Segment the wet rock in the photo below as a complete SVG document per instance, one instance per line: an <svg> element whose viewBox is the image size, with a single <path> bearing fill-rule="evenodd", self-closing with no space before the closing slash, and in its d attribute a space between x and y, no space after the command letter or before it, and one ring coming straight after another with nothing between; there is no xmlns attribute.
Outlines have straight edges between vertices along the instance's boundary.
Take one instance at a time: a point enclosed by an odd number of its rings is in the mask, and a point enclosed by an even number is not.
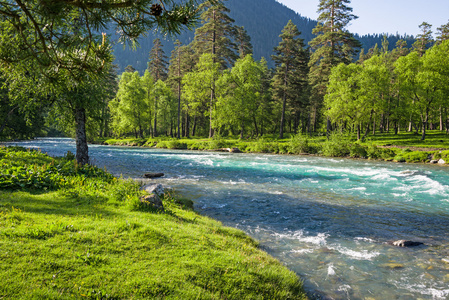
<svg viewBox="0 0 449 300"><path fill-rule="evenodd" d="M430 163L433 164L437 164L438 162L438 160L431 160Z"/></svg>
<svg viewBox="0 0 449 300"><path fill-rule="evenodd" d="M146 178L154 178L163 177L164 175L164 173L145 173L144 176Z"/></svg>
<svg viewBox="0 0 449 300"><path fill-rule="evenodd" d="M403 240L396 240L398 241L389 242L388 244L398 247L413 247L423 245L423 243L419 242Z"/></svg>
<svg viewBox="0 0 449 300"><path fill-rule="evenodd" d="M438 164L446 164L446 161L442 159L440 159L439 161L438 159Z"/></svg>
<svg viewBox="0 0 449 300"><path fill-rule="evenodd" d="M393 263L388 263L380 265L382 267L392 269L400 269L404 268L404 265L399 263L397 263L391 262Z"/></svg>
<svg viewBox="0 0 449 300"><path fill-rule="evenodd" d="M239 148L231 148L229 152L234 153L242 153L241 149L240 151Z"/></svg>
<svg viewBox="0 0 449 300"><path fill-rule="evenodd" d="M149 195L146 195L141 197L140 200L142 203L155 209L160 210L164 210L164 207L162 202L160 198L157 194L153 194Z"/></svg>
<svg viewBox="0 0 449 300"><path fill-rule="evenodd" d="M149 184L142 187L141 189L149 193L149 194L153 194L153 193L158 195L159 196L163 195L165 191L164 192L164 187L159 183L155 183L153 184Z"/></svg>
<svg viewBox="0 0 449 300"><path fill-rule="evenodd" d="M443 258L442 261L447 264L449 264L449 258Z"/></svg>
<svg viewBox="0 0 449 300"><path fill-rule="evenodd" d="M449 282L449 274L446 274L443 279L445 282Z"/></svg>

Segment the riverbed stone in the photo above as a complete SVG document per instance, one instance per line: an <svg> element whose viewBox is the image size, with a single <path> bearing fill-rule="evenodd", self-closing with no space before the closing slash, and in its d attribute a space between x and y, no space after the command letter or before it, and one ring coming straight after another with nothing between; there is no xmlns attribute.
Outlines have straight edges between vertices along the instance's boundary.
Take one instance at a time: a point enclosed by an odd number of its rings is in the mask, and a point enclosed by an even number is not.
<svg viewBox="0 0 449 300"><path fill-rule="evenodd" d="M144 176L146 178L154 178L163 177L164 175L164 173L145 173Z"/></svg>
<svg viewBox="0 0 449 300"><path fill-rule="evenodd" d="M150 195L145 195L141 197L140 196L140 201L144 204L152 208L159 210L164 210L164 207L162 201L158 195L156 194L152 194Z"/></svg>
<svg viewBox="0 0 449 300"><path fill-rule="evenodd" d="M233 147L235 148L230 148L230 151L228 152L235 153L242 153L242 151L238 148Z"/></svg>
<svg viewBox="0 0 449 300"><path fill-rule="evenodd" d="M440 159L439 161L438 159L438 164L446 164L446 161L442 159Z"/></svg>
<svg viewBox="0 0 449 300"><path fill-rule="evenodd" d="M400 269L404 268L404 265L399 263L391 262L389 263L387 263L380 265L382 267L392 269Z"/></svg>
<svg viewBox="0 0 449 300"><path fill-rule="evenodd" d="M442 261L447 264L449 264L449 258L443 258Z"/></svg>
<svg viewBox="0 0 449 300"><path fill-rule="evenodd" d="M437 164L438 162L438 160L430 160L430 163L433 164Z"/></svg>
<svg viewBox="0 0 449 300"><path fill-rule="evenodd" d="M422 242L418 242L405 240L396 240L398 241L389 242L389 244L398 247L413 247L423 245L423 243Z"/></svg>
<svg viewBox="0 0 449 300"><path fill-rule="evenodd" d="M151 184L148 184L143 186L141 189L149 193L149 194L153 194L153 193L158 195L159 196L163 195L165 191L163 185L159 183L155 183Z"/></svg>

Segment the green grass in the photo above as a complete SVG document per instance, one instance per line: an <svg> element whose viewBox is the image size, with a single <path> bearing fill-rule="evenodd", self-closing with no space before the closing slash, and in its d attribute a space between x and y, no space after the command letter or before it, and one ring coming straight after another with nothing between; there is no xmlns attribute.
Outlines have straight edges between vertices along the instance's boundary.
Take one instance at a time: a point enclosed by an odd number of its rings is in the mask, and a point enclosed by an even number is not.
<svg viewBox="0 0 449 300"><path fill-rule="evenodd" d="M257 242L238 230L226 227L216 221L198 214L180 203L189 204L187 200L179 201L169 195L163 199L165 211L154 211L141 205L137 197L142 193L135 182L112 178L100 170L77 168L72 161L73 172L59 173L65 183L51 186L46 190L34 185L25 188L14 186L0 191L0 299L224 299L306 299L299 278L280 263L258 248ZM34 161L36 168L46 165L66 165L69 158L51 159L41 153L0 148L1 173L15 165L29 165Z"/></svg>
<svg viewBox="0 0 449 300"><path fill-rule="evenodd" d="M311 154L332 157L340 157L363 158L412 163L425 163L441 158L449 162L449 155L445 151L449 149L449 137L444 131L427 131L426 140L422 141L420 134L402 132L397 135L388 133L369 135L364 142L356 141L355 134L350 135L346 134L334 133L329 140L323 135L310 136L302 135L288 135L282 140L277 139L275 135L266 135L260 138L242 140L235 137L222 137L211 139L200 137L184 138L179 140L167 137L151 138L146 140L138 139L103 139L99 141L110 145L141 145L152 147L175 149L206 150L216 150L237 147L243 152L260 153L291 154ZM411 153L403 154L404 149L408 149Z"/></svg>

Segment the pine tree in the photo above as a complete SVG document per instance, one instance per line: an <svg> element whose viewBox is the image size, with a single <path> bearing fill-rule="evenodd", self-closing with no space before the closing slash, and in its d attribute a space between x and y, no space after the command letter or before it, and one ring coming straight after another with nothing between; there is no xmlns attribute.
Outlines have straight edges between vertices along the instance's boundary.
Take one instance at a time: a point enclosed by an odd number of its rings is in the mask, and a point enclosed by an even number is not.
<svg viewBox="0 0 449 300"><path fill-rule="evenodd" d="M233 26L234 20L228 16L229 9L225 7L223 3L214 1L206 1L199 7L205 11L201 15L203 26L196 29L193 44L193 48L199 55L199 56L205 53L212 53L216 61L220 63L223 69L232 65L234 61L238 58L237 51L237 47L234 42L236 35L236 28Z"/></svg>
<svg viewBox="0 0 449 300"><path fill-rule="evenodd" d="M178 108L177 121L177 138L179 139L181 136L181 106L182 84L182 79L186 73L192 71L194 67L193 55L191 48L188 46L182 46L181 42L178 39L175 43L175 48L172 52L170 60L168 75L168 80L169 84L173 87L176 92L178 102L177 110ZM188 128L188 115L187 117L185 126ZM188 137L188 129L185 132Z"/></svg>
<svg viewBox="0 0 449 300"><path fill-rule="evenodd" d="M318 35L309 43L313 51L311 55L309 64L310 68L309 81L312 88L313 102L315 118L315 126L317 121L317 114L319 109L322 104L330 74L331 68L341 63L347 64L353 61L353 56L357 53L356 49L360 47L360 43L345 28L351 20L358 18L352 12L352 8L348 7L350 0L321 0L318 9L319 14L317 26L311 32ZM328 121L328 133L330 129L330 124Z"/></svg>
<svg viewBox="0 0 449 300"><path fill-rule="evenodd" d="M236 43L238 48L239 58L243 58L247 56L245 55L252 54L253 50L252 44L251 43L251 39L247 32L244 28L243 26L236 26Z"/></svg>
<svg viewBox="0 0 449 300"><path fill-rule="evenodd" d="M292 106L297 116L300 112L301 108L304 108L306 100L308 97L308 86L307 82L308 64L308 55L304 48L305 47L303 39L299 38L300 33L296 25L290 20L284 28L280 36L282 40L277 47L274 48L275 53L272 57L276 65L276 73L273 80L273 87L276 98L282 100L282 104L280 125L279 138L282 139L284 131L286 107L288 103Z"/></svg>
<svg viewBox="0 0 449 300"><path fill-rule="evenodd" d="M413 49L417 51L418 52L419 56L423 56L426 50L431 46L433 42L432 32L431 27L433 26L427 23L428 22L424 22L418 27L421 29L421 33L417 35L417 39L416 41L413 45Z"/></svg>
<svg viewBox="0 0 449 300"><path fill-rule="evenodd" d="M156 83L159 79L164 81L167 77L167 58L162 47L162 44L159 38L158 38L153 41L153 46L150 52L149 56L148 69L153 77Z"/></svg>
<svg viewBox="0 0 449 300"><path fill-rule="evenodd" d="M440 44L441 44L442 41L447 40L449 39L449 21L448 23L441 26L437 28L438 33L437 34L437 43Z"/></svg>

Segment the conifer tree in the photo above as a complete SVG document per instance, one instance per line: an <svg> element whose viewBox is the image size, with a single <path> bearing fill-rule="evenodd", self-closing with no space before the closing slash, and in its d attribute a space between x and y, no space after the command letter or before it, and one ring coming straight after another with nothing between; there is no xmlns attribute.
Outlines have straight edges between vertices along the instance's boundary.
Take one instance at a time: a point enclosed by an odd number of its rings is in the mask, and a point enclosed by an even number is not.
<svg viewBox="0 0 449 300"><path fill-rule="evenodd" d="M159 38L156 38L153 42L153 46L150 52L149 56L148 69L153 77L154 81L156 82L159 80L165 80L167 77L167 57L162 47L162 44Z"/></svg>
<svg viewBox="0 0 449 300"><path fill-rule="evenodd" d="M345 29L349 22L357 18L352 12L352 8L349 7L350 0L321 0L318 7L319 16L317 25L312 32L317 35L309 44L313 51L311 55L309 64L310 68L309 81L312 88L313 102L315 118L315 126L317 121L316 117L319 109L322 104L330 74L331 68L341 63L347 64L352 62L353 57L356 53L356 49L360 47L360 43L354 38L352 34ZM330 131L330 123L328 122L327 130Z"/></svg>
<svg viewBox="0 0 449 300"><path fill-rule="evenodd" d="M282 31L281 38L282 39L278 46L274 48L275 53L272 57L276 65L276 73L273 80L273 86L275 97L282 101L279 137L282 140L284 131L286 107L289 103L297 114L305 107L308 97L308 86L307 82L308 64L308 55L304 48L305 47L303 39L299 38L300 33L296 25L290 20Z"/></svg>
<svg viewBox="0 0 449 300"><path fill-rule="evenodd" d="M437 34L437 42L439 45L442 41L447 40L449 39L449 21L448 23L441 26L437 28L438 33Z"/></svg>
<svg viewBox="0 0 449 300"><path fill-rule="evenodd" d="M247 56L245 55L252 54L253 50L252 44L251 43L251 39L247 32L244 28L243 26L236 26L236 43L238 48L239 58L243 58Z"/></svg>
<svg viewBox="0 0 449 300"><path fill-rule="evenodd" d="M182 79L186 73L192 71L194 67L193 55L191 48L188 46L182 46L182 44L178 39L175 43L175 48L172 53L169 66L168 77L169 84L173 87L176 92L177 97L178 101L177 106L178 111L177 116L177 138L179 139L181 136L181 106L182 84ZM185 126L189 127L186 121ZM188 128L186 132L188 133Z"/></svg>
<svg viewBox="0 0 449 300"><path fill-rule="evenodd" d="M417 35L417 39L416 41L413 45L413 49L417 51L418 52L419 56L423 56L426 50L431 46L433 42L432 32L431 27L433 26L426 22L424 22L418 27L421 29L421 33Z"/></svg>
<svg viewBox="0 0 449 300"><path fill-rule="evenodd" d="M236 34L236 28L233 26L234 20L228 16L229 10L222 2L212 1L206 1L199 7L205 11L201 15L203 26L196 29L193 44L193 49L200 55L206 53L210 53L215 57L214 59L221 64L222 69L232 65L234 61L238 58L237 51L237 47L234 42Z"/></svg>

